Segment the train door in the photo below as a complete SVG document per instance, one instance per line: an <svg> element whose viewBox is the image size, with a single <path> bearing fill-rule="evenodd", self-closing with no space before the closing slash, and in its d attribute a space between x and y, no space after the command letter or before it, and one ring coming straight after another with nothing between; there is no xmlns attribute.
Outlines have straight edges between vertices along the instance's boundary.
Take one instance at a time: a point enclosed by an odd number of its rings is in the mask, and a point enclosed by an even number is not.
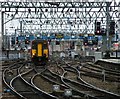
<svg viewBox="0 0 120 99"><path fill-rule="evenodd" d="M38 50L37 54L38 52L38 57L41 57L42 55L42 44L40 42L38 45Z"/></svg>

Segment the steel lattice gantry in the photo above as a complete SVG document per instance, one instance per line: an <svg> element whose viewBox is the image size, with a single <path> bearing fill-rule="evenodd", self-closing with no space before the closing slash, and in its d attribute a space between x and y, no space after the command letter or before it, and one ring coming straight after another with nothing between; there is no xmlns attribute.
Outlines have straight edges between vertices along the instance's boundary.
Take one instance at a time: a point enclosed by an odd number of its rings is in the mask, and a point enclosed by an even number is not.
<svg viewBox="0 0 120 99"><path fill-rule="evenodd" d="M21 23L22 21L22 27L21 32L24 33L29 32L33 33L37 32L46 33L62 33L66 34L73 33L77 34L82 33L86 34L90 33L94 33L94 26L95 20L101 21L102 23L102 28L108 28L107 23L108 25L110 20L115 20L116 24L116 32L117 30L119 21L120 15L120 10L119 12L120 6L120 2L116 2L115 0L111 2L42 2L0 2L0 6L2 13L2 35L6 35L5 28L9 25L10 21L11 23L15 22L13 21L18 22L17 26L15 23L14 26L16 30L19 26L19 21ZM108 36L109 36L108 32L107 35Z"/></svg>

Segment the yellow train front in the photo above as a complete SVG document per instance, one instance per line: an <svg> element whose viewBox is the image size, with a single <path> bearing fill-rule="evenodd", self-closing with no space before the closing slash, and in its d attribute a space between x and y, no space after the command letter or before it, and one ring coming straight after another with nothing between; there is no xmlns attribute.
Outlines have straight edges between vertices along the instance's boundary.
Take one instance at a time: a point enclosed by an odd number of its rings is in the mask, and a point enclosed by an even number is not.
<svg viewBox="0 0 120 99"><path fill-rule="evenodd" d="M31 52L31 58L34 64L37 65L45 65L47 62L49 57L49 53L48 42L47 40L37 40L39 39L32 41Z"/></svg>

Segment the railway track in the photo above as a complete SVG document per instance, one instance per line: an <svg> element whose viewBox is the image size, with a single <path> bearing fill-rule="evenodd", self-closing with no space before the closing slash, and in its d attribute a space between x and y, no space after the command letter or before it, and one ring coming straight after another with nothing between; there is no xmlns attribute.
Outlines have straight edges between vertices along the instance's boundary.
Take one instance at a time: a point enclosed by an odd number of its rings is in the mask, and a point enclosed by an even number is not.
<svg viewBox="0 0 120 99"><path fill-rule="evenodd" d="M20 60L16 59L14 60L9 60L5 61L7 60L2 61L2 72L4 70L15 63L21 61L25 61L22 59L18 59Z"/></svg>
<svg viewBox="0 0 120 99"><path fill-rule="evenodd" d="M65 92L65 89L63 87L65 86L67 89L72 90L72 96L70 96L74 99L78 98L79 97L80 98L84 97L84 94L78 91L79 90L72 89L72 88L67 85L69 84L65 84L63 80L63 74L61 77L60 75L55 73L56 72L50 71L48 71L42 75L45 75L43 76L49 79L53 82L56 82L56 84L62 86L62 90L63 88ZM62 99L64 99L63 97ZM75 97L76 97L77 98L75 98Z"/></svg>
<svg viewBox="0 0 120 99"><path fill-rule="evenodd" d="M33 85L42 90L45 91L45 92L55 96L59 99L65 99L63 98L64 90L64 89L68 88L67 87L59 83L58 84L58 80L57 82L53 79L56 77L52 76L51 78L49 74L49 76L45 74L37 74L33 77L32 81ZM59 86L59 88L54 90L53 87L55 86ZM47 73L49 72L47 71L46 71ZM39 80L39 84L38 82Z"/></svg>
<svg viewBox="0 0 120 99"><path fill-rule="evenodd" d="M119 63L115 62L117 61L113 59L112 61L114 62L112 63L109 61L109 63L106 59L105 61L99 60L94 63L94 64L99 65L107 69L116 70L114 71L119 71L120 70L119 65ZM110 60L112 59L108 59Z"/></svg>
<svg viewBox="0 0 120 99"><path fill-rule="evenodd" d="M47 92L53 95L54 95L60 99L67 99L65 98L69 96L65 96L65 90L71 90L70 88L63 84L63 83L60 76L55 74L57 74L57 73L61 75L61 76L64 74L61 74L65 72L64 71L60 66L58 70L57 68L59 67L49 66L48 69L40 74L36 74L36 76L34 76L33 81L32 81L35 87L36 86L38 88L39 88L46 91ZM73 99L79 98L77 97L81 97L79 92L78 92L74 90L72 90L72 94L74 94L71 96L75 98ZM55 91L53 90L53 86L56 86L54 85L59 85L59 90ZM42 83L37 83L39 81ZM55 73L53 72L51 71L55 71ZM58 66L58 63L57 64ZM38 79L40 80L37 80Z"/></svg>
<svg viewBox="0 0 120 99"><path fill-rule="evenodd" d="M111 83L111 81L114 82L118 82L119 84L120 80L120 72L116 70L112 70L107 68L105 68L99 65L94 64L90 62L85 63L82 65L81 63L77 62L76 61L76 65L74 62L69 63L71 62L65 62L65 65L66 63L69 67L71 64L72 67L83 66L83 68L81 70L81 74L86 75L87 75L101 79L103 78L103 73L101 72L105 71L106 76L106 80L110 81ZM82 72L83 70L83 74Z"/></svg>
<svg viewBox="0 0 120 99"><path fill-rule="evenodd" d="M83 74L86 73L82 71L82 65L78 70L76 67L81 64L78 61L76 64L68 61L67 62L64 60L57 60L53 61L53 60L49 62L49 66L48 66L45 68L37 66L35 67L29 62L25 62L15 63L4 70L3 74L3 78L4 82L12 91L17 97L17 98L30 99L48 99L46 98L53 99L81 99L81 98L85 99L89 98L90 99L116 99L120 98L120 96L111 92L106 91L94 86L91 84L83 80ZM54 89L54 86L60 87L58 89ZM68 91L67 95L66 96L66 91Z"/></svg>
<svg viewBox="0 0 120 99"><path fill-rule="evenodd" d="M65 85L64 81L62 79L64 72L65 72L64 69L58 66L57 68L57 66L53 68L54 67L49 66L51 67L47 68L49 69L41 73L35 75L32 79L32 84L38 88L44 91L46 91L46 92L51 94L54 95L60 99L65 99L65 97L67 97L64 92L66 91L64 90L71 90L71 88L67 85ZM85 96L86 95L74 89L72 89L72 95L70 99L72 98L73 99L81 98ZM57 91L57 92L53 90L53 86L55 85L59 85L60 89L58 90ZM59 64L57 63L56 63L57 65ZM58 76L57 74L58 72ZM38 82L39 80L39 84Z"/></svg>
<svg viewBox="0 0 120 99"><path fill-rule="evenodd" d="M120 73L114 70L103 68L105 67L100 67L100 65L95 65L91 63L88 63L85 65L80 69L81 73L81 78L90 83L94 85L95 86L99 87L100 88L116 94L120 95L119 88L120 88L119 85L120 87L119 75ZM105 70L105 74L102 73L103 70ZM99 83L100 83L100 85L96 84ZM91 80L92 79L94 80Z"/></svg>
<svg viewBox="0 0 120 99"><path fill-rule="evenodd" d="M81 83L75 82L76 81L77 81L78 74L77 73L74 69L75 68L68 67L70 66L65 66L64 68L63 66L64 72L61 72L62 73L61 74L58 72L58 75L62 76L61 77L62 83L64 84L73 90L77 91L78 93L79 91L79 95L82 97L86 96L84 97L90 97L90 99L98 99L90 94L92 93L90 93L88 96L88 92L90 92L92 91L88 91L88 89L86 85ZM63 70L61 69L60 68L60 66L55 66L58 67L57 71L59 71L59 70L60 69L60 71ZM55 70L55 72L53 71L55 74L56 72Z"/></svg>
<svg viewBox="0 0 120 99"><path fill-rule="evenodd" d="M120 77L118 76L112 75L108 73L107 73L103 70L98 72L98 70L90 70L90 68L89 67L85 67L81 70L81 74L86 76L90 76L94 78L96 78L102 81L104 80L104 74L105 76L105 80L108 82L114 82L119 83L120 81Z"/></svg>
<svg viewBox="0 0 120 99"><path fill-rule="evenodd" d="M7 67L3 72L3 81L6 86L6 87L10 89L15 96L16 94L16 98L20 98L18 97L23 98L24 98L22 95L10 86L10 82L12 79L13 78L18 75L14 72L23 62L17 62L13 64L8 66Z"/></svg>
<svg viewBox="0 0 120 99"><path fill-rule="evenodd" d="M105 70L107 74L116 76L120 76L120 71L116 70L109 69L99 65L94 64L90 62L87 62L86 66L88 67L89 65L90 69L98 71L97 70L99 71L97 72L102 72L100 71ZM84 66L85 66L85 65L84 64Z"/></svg>
<svg viewBox="0 0 120 99"><path fill-rule="evenodd" d="M84 82L84 84L88 85L86 86L89 87L90 85L90 88L86 88L84 89L90 89L91 90L90 94L91 96L93 92L93 96L96 97L100 97L98 99L102 98L103 99L107 99L105 98L110 99L119 98L120 96L117 94L115 94L111 92L103 90L88 83ZM64 76L69 75L67 78L71 79L72 82L73 82L75 83L73 84L71 83L71 85L69 81L68 83L70 84L71 87L73 85L73 89L74 87L76 90L78 87L79 83L81 83L82 82L83 82L83 81L80 76L80 72L78 71L74 71L77 69L71 66L69 65L71 64L65 64L69 67L66 68L65 66L65 70L67 70L68 74L67 74ZM74 84L76 83L76 88L75 87L75 85ZM77 79L78 77L79 79L79 80ZM79 82L79 81L80 79L81 81ZM78 83L75 82L76 81L77 81ZM82 90L80 89L78 89L78 90ZM76 72L76 77L75 75ZM95 94L96 92L96 96ZM71 72L73 73L70 73Z"/></svg>
<svg viewBox="0 0 120 99"><path fill-rule="evenodd" d="M17 98L28 99L43 99L50 98L55 99L57 98L53 96L48 94L49 93L45 93L44 91L38 89L32 85L29 81L30 80L28 76L26 80L24 77L24 76L28 74L30 76L32 76L32 73L29 72L33 72L34 69L32 68L26 68L26 71L24 67L24 66L26 67L28 67L24 65L26 64L23 65L24 61L23 63L22 61L22 65L21 63L22 66L19 66L19 68L16 68L16 72L15 69L13 72L13 67L18 67L17 66L10 66L12 67L8 69L8 68L4 70L3 74L3 78L4 82L11 91L14 92L15 95L17 95ZM11 71L11 76L12 74L11 78L6 76L8 76L8 71Z"/></svg>

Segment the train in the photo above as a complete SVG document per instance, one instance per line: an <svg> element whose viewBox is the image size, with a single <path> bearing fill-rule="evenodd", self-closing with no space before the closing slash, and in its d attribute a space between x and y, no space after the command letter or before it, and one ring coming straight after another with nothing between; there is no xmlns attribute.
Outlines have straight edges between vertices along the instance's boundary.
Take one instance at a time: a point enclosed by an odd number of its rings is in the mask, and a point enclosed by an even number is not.
<svg viewBox="0 0 120 99"><path fill-rule="evenodd" d="M35 39L37 40L33 40L31 46L31 58L32 62L36 65L46 65L47 61L48 63L49 57L49 49L48 45L49 45L47 40Z"/></svg>

